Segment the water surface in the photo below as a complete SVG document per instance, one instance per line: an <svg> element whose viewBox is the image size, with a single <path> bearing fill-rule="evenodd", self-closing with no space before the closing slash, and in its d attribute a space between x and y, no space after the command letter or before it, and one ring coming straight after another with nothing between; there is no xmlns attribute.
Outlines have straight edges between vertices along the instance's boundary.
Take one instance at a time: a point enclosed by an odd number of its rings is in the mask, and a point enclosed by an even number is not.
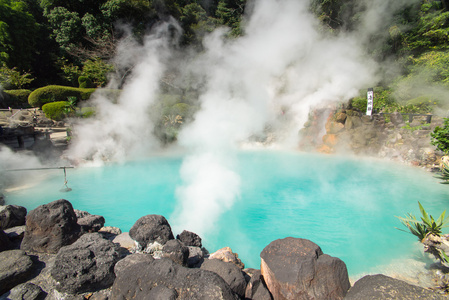
<svg viewBox="0 0 449 300"><path fill-rule="evenodd" d="M379 272L380 268L393 263L397 260L418 256L421 251L414 237L395 228L402 226L395 216L402 216L409 212L419 215L417 201L421 202L428 212L437 217L448 205L449 187L441 184L429 173L420 169L396 164L391 162L366 159L357 159L324 155L261 151L239 153L237 171L241 177L241 196L229 211L224 212L216 222L213 233L202 237L204 246L211 252L226 246L231 247L240 257L247 267L260 268L260 251L273 240L290 236L310 239L321 247L324 253L338 257L346 263L350 275ZM98 168L68 169L69 186L74 190L66 194L59 191L63 186L62 171L56 171L44 182L31 188L13 191L6 194L8 204L19 204L30 210L40 205L62 198L69 200L74 208L105 216L106 225L118 227L127 232L137 219L147 214L162 214L169 220L176 206L175 189L182 183L178 172L182 162L182 157L162 157L158 156L119 165L113 164Z"/></svg>

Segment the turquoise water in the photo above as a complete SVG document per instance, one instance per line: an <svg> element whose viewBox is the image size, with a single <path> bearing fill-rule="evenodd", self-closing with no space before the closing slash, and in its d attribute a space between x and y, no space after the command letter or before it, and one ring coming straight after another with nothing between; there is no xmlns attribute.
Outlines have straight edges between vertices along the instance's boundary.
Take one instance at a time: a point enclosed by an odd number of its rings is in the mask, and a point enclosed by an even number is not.
<svg viewBox="0 0 449 300"><path fill-rule="evenodd" d="M449 186L441 184L428 172L415 168L378 160L356 159L323 155L260 151L240 153L237 164L242 186L241 196L229 211L224 212L216 222L216 231L202 238L204 246L211 252L226 246L231 247L248 267L260 268L260 251L273 240L290 236L310 239L321 247L324 253L338 257L345 262L351 276L362 273L376 272L379 266L390 264L396 260L416 256L416 237L395 229L402 226L395 216L402 216L409 212L419 215L417 201L421 202L430 214L439 215L448 205ZM46 203L62 198L70 200L74 208L105 216L106 225L119 227L124 231L128 231L137 219L147 214L162 214L169 220L176 206L175 189L182 184L179 173L182 157L153 157L144 160L134 161L121 165L110 165L100 168L81 168L68 170L69 185L74 191L67 193L59 192L63 184L62 171L52 172L46 181L34 187L6 193L7 203L25 206L29 210Z"/></svg>

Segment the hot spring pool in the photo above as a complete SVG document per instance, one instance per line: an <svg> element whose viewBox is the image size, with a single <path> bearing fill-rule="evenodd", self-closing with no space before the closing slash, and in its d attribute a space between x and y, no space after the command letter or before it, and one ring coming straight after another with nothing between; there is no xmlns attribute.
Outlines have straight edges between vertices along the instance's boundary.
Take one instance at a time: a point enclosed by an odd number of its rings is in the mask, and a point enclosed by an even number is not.
<svg viewBox="0 0 449 300"><path fill-rule="evenodd" d="M346 263L350 276L373 272L398 260L422 255L414 236L395 229L403 227L395 216L402 216L409 211L419 216L417 201L421 202L428 212L438 216L448 205L449 187L441 184L428 172L415 168L377 160L357 159L323 155L260 151L239 153L237 167L241 180L241 197L236 201L231 209L223 213L216 222L214 231L203 238L203 245L211 252L226 246L231 247L248 267L259 268L261 250L273 240L290 236L310 239L321 247L324 253L338 257ZM69 200L75 208L106 217L106 225L118 227L127 232L137 219L147 214L160 214L165 216L169 222L176 206L175 189L182 184L179 171L182 161L181 157L163 157L157 156L120 165L114 164L99 168L68 169L69 186L74 190L66 194L59 191L63 184L62 171L52 172L47 180L31 188L6 192L7 204L23 205L30 211L39 205L63 198Z"/></svg>

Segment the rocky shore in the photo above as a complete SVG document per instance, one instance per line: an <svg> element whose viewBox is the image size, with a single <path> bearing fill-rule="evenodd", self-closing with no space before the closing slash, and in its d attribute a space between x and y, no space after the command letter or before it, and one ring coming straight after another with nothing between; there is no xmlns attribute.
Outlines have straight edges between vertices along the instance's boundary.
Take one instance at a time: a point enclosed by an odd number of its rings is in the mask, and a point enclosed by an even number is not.
<svg viewBox="0 0 449 300"><path fill-rule="evenodd" d="M261 251L261 270L245 269L237 254L227 247L211 254L203 247L201 237L185 230L175 237L167 220L161 215L146 215L137 220L128 233L123 233L117 228L103 226L105 222L103 217L74 209L69 201L61 199L38 207L28 213L24 207L10 205L0 206L0 299L305 299L448 299L442 292L422 288L380 274L363 277L351 286L345 263L339 259L323 253L319 246L308 240L290 237L273 241Z"/></svg>

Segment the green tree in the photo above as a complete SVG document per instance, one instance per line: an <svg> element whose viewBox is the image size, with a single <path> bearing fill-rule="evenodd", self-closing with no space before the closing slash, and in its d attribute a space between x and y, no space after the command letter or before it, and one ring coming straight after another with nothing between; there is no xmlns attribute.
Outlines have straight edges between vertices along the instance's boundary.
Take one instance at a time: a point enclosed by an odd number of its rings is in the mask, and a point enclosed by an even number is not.
<svg viewBox="0 0 449 300"><path fill-rule="evenodd" d="M216 16L219 20L222 25L225 25L231 28L230 36L238 36L242 34L241 21L244 11L246 3L246 0L219 0L216 12Z"/></svg>
<svg viewBox="0 0 449 300"><path fill-rule="evenodd" d="M39 30L38 26L32 14L28 12L26 3L19 0L0 0L0 63L5 64L10 68L16 67L21 71L28 70L32 62L36 43L36 37Z"/></svg>
<svg viewBox="0 0 449 300"><path fill-rule="evenodd" d="M437 126L431 134L431 141L432 145L436 146L437 148L447 154L449 153L449 118L445 118L444 121L443 127L441 127Z"/></svg>
<svg viewBox="0 0 449 300"><path fill-rule="evenodd" d="M30 73L22 73L15 68L10 69L5 65L3 65L0 69L0 85L2 88L11 89L21 89L29 85L34 79L31 75Z"/></svg>

